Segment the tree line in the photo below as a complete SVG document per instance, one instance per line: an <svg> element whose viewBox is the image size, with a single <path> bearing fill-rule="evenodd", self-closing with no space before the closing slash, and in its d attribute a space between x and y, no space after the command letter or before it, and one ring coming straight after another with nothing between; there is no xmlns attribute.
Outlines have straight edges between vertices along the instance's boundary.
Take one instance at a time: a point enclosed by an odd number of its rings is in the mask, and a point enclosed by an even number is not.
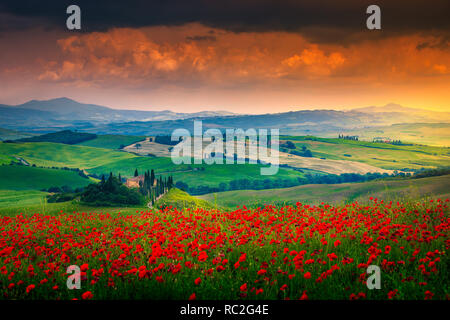
<svg viewBox="0 0 450 320"><path fill-rule="evenodd" d="M353 182L363 182L372 180L397 176L410 176L410 174L406 174L402 172L395 172L394 174L390 175L386 173L368 173L364 174L350 173L344 173L339 175L333 174L313 174L307 173L300 177L289 179L257 179L253 180L247 179L236 179L226 183L222 182L217 186L202 185L196 186L190 186L186 183L182 181L177 181L175 184L176 187L185 191L193 195L200 195L208 193L247 189L254 190L285 188L308 184L335 184Z"/></svg>
<svg viewBox="0 0 450 320"><path fill-rule="evenodd" d="M359 140L358 136L351 136L347 135L339 134L338 138L341 139L355 141L359 141Z"/></svg>
<svg viewBox="0 0 450 320"><path fill-rule="evenodd" d="M142 195L147 196L154 206L154 204L159 197L169 191L174 185L173 180L173 176L165 177L163 178L160 174L159 178L156 179L154 169L151 169L151 171L147 170L144 174L144 179L139 182L139 190ZM138 177L139 175L138 170L136 168L133 176Z"/></svg>

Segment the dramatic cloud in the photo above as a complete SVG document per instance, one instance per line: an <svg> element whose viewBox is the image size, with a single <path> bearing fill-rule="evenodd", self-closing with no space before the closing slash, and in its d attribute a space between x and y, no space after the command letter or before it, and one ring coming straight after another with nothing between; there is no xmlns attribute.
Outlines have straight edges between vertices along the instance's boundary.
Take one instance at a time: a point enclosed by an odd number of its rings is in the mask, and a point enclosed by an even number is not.
<svg viewBox="0 0 450 320"><path fill-rule="evenodd" d="M208 26L236 32L264 32L277 31L300 32L309 37L314 41L331 42L360 39L375 36L385 36L391 34L402 34L412 32L449 32L450 28L450 2L446 0L435 0L431 2L423 0L395 1L389 0L377 0L376 4L382 8L382 17L383 33L369 33L365 28L366 9L368 5L374 4L373 0L349 0L345 1L327 0L233 0L221 1L199 0L176 0L154 1L131 0L125 1L99 0L95 1L79 0L75 3L82 8L83 32L102 31L116 27L174 26L195 22ZM31 0L4 0L0 5L0 10L18 19L25 17L31 18L35 25L51 25L55 28L65 29L65 10L73 1L63 0L57 1L43 0L38 2ZM11 22L10 28L22 28L24 24ZM1 24L2 28L8 27Z"/></svg>
<svg viewBox="0 0 450 320"><path fill-rule="evenodd" d="M368 31L365 26L365 8L373 1L312 1L294 1L238 0L222 1L197 0L137 1L120 2L104 1L76 1L82 10L82 31L68 31L65 27L65 9L72 1L5 1L0 2L0 83L3 89L0 95L0 103L17 103L33 98L50 98L66 96L88 102L116 106L170 108L181 111L195 111L210 108L244 112L284 111L306 107L331 108L395 102L411 106L438 109L450 109L450 36L449 1L377 1L382 9L382 31Z"/></svg>
<svg viewBox="0 0 450 320"><path fill-rule="evenodd" d="M199 25L189 25L182 27L133 29L123 28L102 32L74 35L57 41L61 52L60 61L49 61L44 65L45 70L39 75L39 80L66 81L118 82L123 85L123 80L129 80L133 85L138 82L156 85L170 83L189 86L194 83L213 85L228 85L231 81L251 84L263 81L280 84L283 79L300 79L317 80L341 78L351 82L353 78L364 78L376 81L408 81L408 77L446 75L450 69L450 51L434 46L423 46L424 43L440 43L435 37L411 36L404 36L361 42L349 46L316 44L297 34L282 32L248 33L236 33L207 28ZM158 34L170 32L174 40L168 41ZM207 38L210 33L214 34L214 40ZM202 41L194 41L190 39L202 39Z"/></svg>

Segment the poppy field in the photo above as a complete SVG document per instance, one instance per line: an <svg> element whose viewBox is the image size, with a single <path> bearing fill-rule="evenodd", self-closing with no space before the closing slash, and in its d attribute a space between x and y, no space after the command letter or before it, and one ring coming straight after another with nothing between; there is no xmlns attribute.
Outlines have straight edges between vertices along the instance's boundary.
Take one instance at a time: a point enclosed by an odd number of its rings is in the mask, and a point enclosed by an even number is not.
<svg viewBox="0 0 450 320"><path fill-rule="evenodd" d="M449 233L450 229L449 200L438 199L429 201L401 203L371 199L369 204L354 203L338 206L327 205L311 206L298 203L293 206L267 206L251 209L242 206L230 211L211 209L177 209L172 207L124 213L90 212L61 212L54 214L19 214L0 217L0 299L90 300L131 299L177 299L182 300L263 299L333 299L348 300L369 299L374 300L419 299L448 300L450 295L448 269L450 263L447 252L450 246ZM369 290L366 284L368 265L378 265L381 271L381 288ZM67 268L72 265L80 266L81 288L69 290Z"/></svg>

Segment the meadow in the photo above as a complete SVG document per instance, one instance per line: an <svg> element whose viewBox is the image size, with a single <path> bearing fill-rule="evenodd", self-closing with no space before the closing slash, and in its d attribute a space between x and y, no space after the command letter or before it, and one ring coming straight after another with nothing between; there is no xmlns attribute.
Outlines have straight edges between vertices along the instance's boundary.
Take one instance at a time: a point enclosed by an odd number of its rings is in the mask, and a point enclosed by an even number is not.
<svg viewBox="0 0 450 320"><path fill-rule="evenodd" d="M423 299L444 300L449 298L448 257L449 241L448 200L402 203L387 203L374 199L367 205L351 204L333 207L329 205L309 206L299 202L292 206L268 206L256 209L240 208L232 211L197 209L178 210L170 207L122 212L98 210L60 211L54 214L47 213L4 215L0 220L0 299L52 300L61 299L179 299L183 300L224 299L295 299L384 300ZM369 265L378 265L381 269L381 289L369 290L366 283L368 277L366 270ZM78 265L81 270L81 289L68 290L66 268L71 265Z"/></svg>
<svg viewBox="0 0 450 320"><path fill-rule="evenodd" d="M0 143L0 163L8 164L23 159L31 165L0 165L0 299L182 299L313 299L383 299L449 299L448 283L449 215L448 203L450 175L416 179L392 178L356 183L304 185L290 188L226 191L195 197L174 187L151 207L145 204L135 207L93 207L81 203L79 199L58 203L47 203L47 193L39 190L57 186L81 187L93 182L74 171L58 169L63 167L84 169L89 174L121 173L123 177L133 176L135 168L141 173L154 168L156 174L169 175L192 186L228 184L234 180L249 181L256 179L283 181L305 177L305 173L324 174L307 169L300 171L282 167L276 176L260 176L260 165L174 165L169 157L140 156L115 149L140 137L100 136L79 145L40 142L32 143ZM417 160L417 167L435 167L447 165L448 149L422 146L401 146L305 137L283 137L294 142L298 149L305 145L315 156L339 160L343 158L390 167L410 166ZM372 264L379 265L383 273L381 290L368 290L366 268ZM66 290L66 268L77 264L81 269L81 290ZM387 161L372 159L372 150L381 150L377 158L386 157Z"/></svg>
<svg viewBox="0 0 450 320"><path fill-rule="evenodd" d="M446 147L450 147L450 124L446 123L400 123L389 126L369 127L364 129L347 131L344 133L347 135L358 135L361 140L372 141L373 138L378 137L389 137L401 140L407 143L411 143L434 146ZM335 134L324 133L324 137L329 137L333 138L337 135Z"/></svg>
<svg viewBox="0 0 450 320"><path fill-rule="evenodd" d="M282 136L279 141L292 141L299 150L304 146L311 150L313 157L322 158L333 160L343 160L360 162L384 169L393 170L432 168L442 166L447 166L450 162L450 148L421 145L416 144L410 145L394 145L386 143L378 143L363 141L356 141L333 138L321 138L306 136Z"/></svg>
<svg viewBox="0 0 450 320"><path fill-rule="evenodd" d="M8 190L38 190L47 189L51 187L71 186L73 189L86 186L93 181L82 177L77 172L66 170L53 169L32 167L28 166L4 165L0 165L0 183L1 189Z"/></svg>
<svg viewBox="0 0 450 320"><path fill-rule="evenodd" d="M77 145L95 147L99 148L112 149L112 150L119 149L123 146L127 146L143 140L146 138L143 136L139 136L117 135L99 135L94 139L85 141L77 144Z"/></svg>
<svg viewBox="0 0 450 320"><path fill-rule="evenodd" d="M175 165L169 157L151 157L139 156L126 152L85 146L54 143L40 143L0 143L0 151L10 157L21 157L31 164L48 167L64 167L85 169L89 174L106 175L110 172L119 173L124 177L132 177L136 168L141 173L147 170L154 169L156 174L172 174L176 181L182 181L191 186L197 186L204 185L217 188L221 182L228 183L233 180L241 179L262 180L288 179L293 180L303 176L301 172L290 169L280 168L276 176L260 176L261 165L240 165L236 164L230 165L190 165L186 164ZM120 137L118 141L122 141Z"/></svg>
<svg viewBox="0 0 450 320"><path fill-rule="evenodd" d="M437 197L444 199L450 197L450 175L443 176L415 179L386 179L357 183L327 184L312 184L280 189L250 190L238 190L213 193L198 196L198 198L209 201L216 201L217 205L230 208L236 207L237 205L244 204L250 207L264 206L264 204L277 204L279 205L296 203L300 199L305 203L318 205L323 202L337 205L357 201L363 203L368 201L369 197L377 197L381 199L396 201L399 199L411 201L415 201L422 199Z"/></svg>
<svg viewBox="0 0 450 320"><path fill-rule="evenodd" d="M28 208L34 207L36 212L45 212L42 210L46 203L45 198L48 193L35 190L23 190L19 191L15 190L0 190L0 214L3 215L11 213L15 214L19 213Z"/></svg>
<svg viewBox="0 0 450 320"><path fill-rule="evenodd" d="M107 149L75 145L70 145L58 143L38 142L34 143L0 143L0 153L11 156L20 157L37 166L52 167L64 167L84 169L88 169L93 168L120 160L133 158L133 155L125 152L115 151Z"/></svg>

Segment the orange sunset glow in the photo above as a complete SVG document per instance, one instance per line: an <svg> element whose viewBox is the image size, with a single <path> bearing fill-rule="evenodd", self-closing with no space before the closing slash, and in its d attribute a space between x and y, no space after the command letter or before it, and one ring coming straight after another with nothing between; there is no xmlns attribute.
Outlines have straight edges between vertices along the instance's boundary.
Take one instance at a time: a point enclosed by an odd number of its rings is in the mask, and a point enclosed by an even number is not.
<svg viewBox="0 0 450 320"><path fill-rule="evenodd" d="M292 30L242 28L238 31L225 27L209 26L201 21L192 21L184 23L118 27L113 23L104 30L95 30L91 32L73 32L56 28L45 28L39 25L2 31L0 39L0 80L2 87L0 98L1 103L17 104L29 99L43 99L65 96L81 101L106 105L116 108L150 109L155 110L170 109L175 111L226 110L234 112L256 113L275 112L316 108L344 109L369 105L382 105L392 102L413 107L437 111L450 111L450 49L447 29L426 30L414 29L398 32L391 29L372 32L364 28L348 30L344 28L333 30L328 26L314 25ZM17 15L6 13L1 16L19 20Z"/></svg>

